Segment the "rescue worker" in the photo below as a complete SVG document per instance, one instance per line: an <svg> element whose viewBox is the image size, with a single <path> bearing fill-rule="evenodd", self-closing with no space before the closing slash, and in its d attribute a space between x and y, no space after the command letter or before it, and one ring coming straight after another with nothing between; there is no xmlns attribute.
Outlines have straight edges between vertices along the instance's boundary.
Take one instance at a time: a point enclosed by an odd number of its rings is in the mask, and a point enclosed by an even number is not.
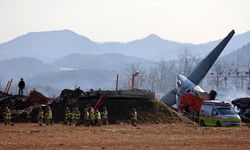
<svg viewBox="0 0 250 150"><path fill-rule="evenodd" d="M136 126L137 118L137 112L135 108L133 108L131 112L131 124L134 126Z"/></svg>
<svg viewBox="0 0 250 150"><path fill-rule="evenodd" d="M76 125L80 122L80 118L81 114L77 106L76 109Z"/></svg>
<svg viewBox="0 0 250 150"><path fill-rule="evenodd" d="M43 126L43 123L44 113L41 106L40 108L39 106L39 111L37 115L37 118L39 126Z"/></svg>
<svg viewBox="0 0 250 150"><path fill-rule="evenodd" d="M106 107L105 106L102 112L101 111L102 124L104 125L108 125L109 124L108 119L108 112Z"/></svg>
<svg viewBox="0 0 250 150"><path fill-rule="evenodd" d="M75 107L72 113L72 125L75 126L76 126L80 119L80 110L79 112L78 107Z"/></svg>
<svg viewBox="0 0 250 150"><path fill-rule="evenodd" d="M47 126L50 125L52 125L52 112L50 106L47 106L45 116L45 121Z"/></svg>
<svg viewBox="0 0 250 150"><path fill-rule="evenodd" d="M4 119L4 123L5 125L9 125L13 126L14 125L11 121L11 112L9 108L7 107L5 107L5 109L3 113Z"/></svg>
<svg viewBox="0 0 250 150"><path fill-rule="evenodd" d="M23 96L23 91L25 87L25 81L24 83L23 79L22 77L18 84L19 90L18 94L20 95L18 96Z"/></svg>
<svg viewBox="0 0 250 150"><path fill-rule="evenodd" d="M94 109L91 107L89 107L89 125L94 126L95 124L94 120L95 122L95 116Z"/></svg>
<svg viewBox="0 0 250 150"><path fill-rule="evenodd" d="M102 122L101 118L101 115L98 109L96 109L95 112L95 125L97 126L101 126L101 120Z"/></svg>
<svg viewBox="0 0 250 150"><path fill-rule="evenodd" d="M89 125L89 121L88 123L89 119L89 113L87 108L85 108L84 111L83 115L84 113L83 117L85 118L83 118L84 122L84 125L87 126Z"/></svg>
<svg viewBox="0 0 250 150"><path fill-rule="evenodd" d="M71 121L71 113L68 107L66 107L65 110L65 123L68 125L70 125Z"/></svg>

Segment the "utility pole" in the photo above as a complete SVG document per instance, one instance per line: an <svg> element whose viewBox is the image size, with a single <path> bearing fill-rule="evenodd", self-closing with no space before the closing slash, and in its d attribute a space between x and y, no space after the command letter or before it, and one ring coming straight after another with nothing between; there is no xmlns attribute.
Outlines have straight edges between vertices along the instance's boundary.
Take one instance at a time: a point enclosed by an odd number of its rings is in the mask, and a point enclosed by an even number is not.
<svg viewBox="0 0 250 150"><path fill-rule="evenodd" d="M117 74L116 83L116 93L118 90L119 78L119 74Z"/></svg>
<svg viewBox="0 0 250 150"><path fill-rule="evenodd" d="M132 90L134 90L135 86L135 77L139 75L139 74L138 70L137 72L132 74Z"/></svg>

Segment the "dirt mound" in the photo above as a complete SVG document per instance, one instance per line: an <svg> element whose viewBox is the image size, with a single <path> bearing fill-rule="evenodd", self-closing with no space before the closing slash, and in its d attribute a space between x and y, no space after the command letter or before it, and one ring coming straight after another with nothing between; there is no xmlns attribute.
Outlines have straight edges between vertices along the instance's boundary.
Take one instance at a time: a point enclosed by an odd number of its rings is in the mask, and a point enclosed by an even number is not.
<svg viewBox="0 0 250 150"><path fill-rule="evenodd" d="M143 110L138 113L139 120L143 122L153 122L160 123L158 122L173 123L181 122L188 123L194 123L188 119L181 114L177 112L171 108L167 105L160 101L156 100L151 100L147 102L146 105L148 105L148 108Z"/></svg>

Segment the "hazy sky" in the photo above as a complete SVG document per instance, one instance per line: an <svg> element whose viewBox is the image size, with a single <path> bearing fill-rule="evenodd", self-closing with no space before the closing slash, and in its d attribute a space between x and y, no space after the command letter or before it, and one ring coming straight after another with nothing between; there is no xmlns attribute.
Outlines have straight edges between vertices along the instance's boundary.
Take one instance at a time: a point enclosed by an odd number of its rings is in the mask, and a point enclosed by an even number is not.
<svg viewBox="0 0 250 150"><path fill-rule="evenodd" d="M5 42L25 33L30 32L69 29L88 37L92 40L101 42L108 41L119 41L123 42L145 37L149 34L153 33L158 35L163 38L183 42L201 43L224 37L231 29L235 29L237 33L242 33L250 30L250 0L0 0L0 14L1 22L0 29L0 43Z"/></svg>

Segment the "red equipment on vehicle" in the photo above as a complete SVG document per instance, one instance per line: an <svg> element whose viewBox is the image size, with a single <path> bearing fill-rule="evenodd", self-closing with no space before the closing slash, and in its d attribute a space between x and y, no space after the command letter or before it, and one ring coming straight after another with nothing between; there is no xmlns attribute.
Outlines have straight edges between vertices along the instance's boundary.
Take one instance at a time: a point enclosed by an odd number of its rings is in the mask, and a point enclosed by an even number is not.
<svg viewBox="0 0 250 150"><path fill-rule="evenodd" d="M181 111L186 111L187 113L187 111L191 113L191 112L195 112L195 113L199 114L201 107L202 104L204 100L201 98L197 96L195 96L191 93L188 93L184 94L181 98L181 99L180 103L179 108Z"/></svg>

